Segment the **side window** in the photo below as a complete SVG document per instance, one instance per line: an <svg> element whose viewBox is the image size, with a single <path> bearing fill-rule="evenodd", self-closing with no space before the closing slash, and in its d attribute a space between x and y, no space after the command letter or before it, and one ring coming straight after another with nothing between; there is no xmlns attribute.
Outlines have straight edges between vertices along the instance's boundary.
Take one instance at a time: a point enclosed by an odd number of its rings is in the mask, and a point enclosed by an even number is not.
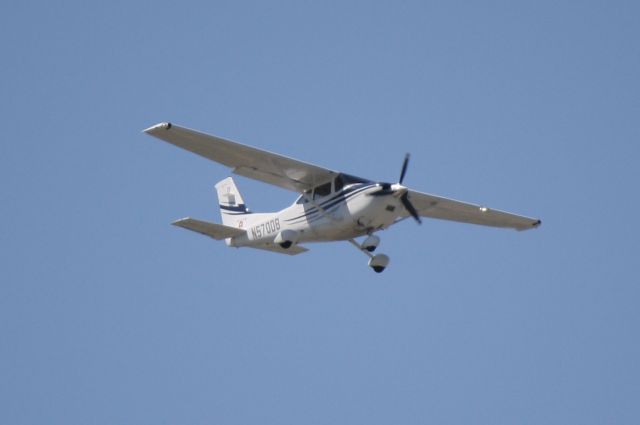
<svg viewBox="0 0 640 425"><path fill-rule="evenodd" d="M330 194L331 194L331 182L328 182L315 188L314 192L313 199L317 199L317 198L326 196Z"/></svg>
<svg viewBox="0 0 640 425"><path fill-rule="evenodd" d="M344 186L344 182L340 175L335 179L334 184L334 192L338 192L342 190Z"/></svg>

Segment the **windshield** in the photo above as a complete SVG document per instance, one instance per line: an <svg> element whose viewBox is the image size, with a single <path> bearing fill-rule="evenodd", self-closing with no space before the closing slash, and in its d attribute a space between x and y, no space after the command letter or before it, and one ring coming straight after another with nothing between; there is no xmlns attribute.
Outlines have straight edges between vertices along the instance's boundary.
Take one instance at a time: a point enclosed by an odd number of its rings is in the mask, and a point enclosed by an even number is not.
<svg viewBox="0 0 640 425"><path fill-rule="evenodd" d="M350 175L346 174L340 174L335 178L335 183L336 191L340 190L344 187L352 184L363 183L373 183L370 181L365 179Z"/></svg>
<svg viewBox="0 0 640 425"><path fill-rule="evenodd" d="M308 202L308 197L310 194L310 192L308 191L302 194L296 199L295 204L303 204Z"/></svg>

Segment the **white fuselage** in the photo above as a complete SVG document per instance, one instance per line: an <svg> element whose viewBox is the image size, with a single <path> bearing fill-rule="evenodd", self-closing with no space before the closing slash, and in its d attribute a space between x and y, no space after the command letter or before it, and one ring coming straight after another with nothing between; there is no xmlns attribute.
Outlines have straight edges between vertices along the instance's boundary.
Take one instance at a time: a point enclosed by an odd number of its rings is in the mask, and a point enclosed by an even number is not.
<svg viewBox="0 0 640 425"><path fill-rule="evenodd" d="M237 247L269 245L273 244L278 234L286 230L295 232L296 243L346 240L387 228L401 217L402 205L397 197L390 194L381 196L371 195L380 190L380 185L373 183L356 183L328 195L311 199L311 195L303 195L292 205L276 213L257 213L238 215L236 226L246 230L246 234L226 240L228 245Z"/></svg>

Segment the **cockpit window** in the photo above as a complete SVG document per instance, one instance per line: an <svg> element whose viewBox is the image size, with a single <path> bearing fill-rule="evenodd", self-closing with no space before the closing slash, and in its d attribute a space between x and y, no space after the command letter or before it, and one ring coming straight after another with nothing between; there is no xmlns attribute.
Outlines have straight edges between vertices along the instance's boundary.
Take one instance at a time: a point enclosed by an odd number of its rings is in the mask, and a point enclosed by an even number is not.
<svg viewBox="0 0 640 425"><path fill-rule="evenodd" d="M328 195L331 194L331 182L329 182L319 186L314 189L314 193L313 198L316 199L320 197L323 197Z"/></svg>
<svg viewBox="0 0 640 425"><path fill-rule="evenodd" d="M344 186L344 184L343 180L339 175L334 181L334 192L338 192L342 190Z"/></svg>
<svg viewBox="0 0 640 425"><path fill-rule="evenodd" d="M313 200L330 195L332 192L332 184L333 186L333 192L340 192L345 187L353 184L372 183L371 181L346 174L339 174L332 182L328 182L318 186L313 189ZM308 199L312 199L309 195L306 200L303 194L296 202L298 204L307 202ZM308 195L312 194L309 192L304 192Z"/></svg>

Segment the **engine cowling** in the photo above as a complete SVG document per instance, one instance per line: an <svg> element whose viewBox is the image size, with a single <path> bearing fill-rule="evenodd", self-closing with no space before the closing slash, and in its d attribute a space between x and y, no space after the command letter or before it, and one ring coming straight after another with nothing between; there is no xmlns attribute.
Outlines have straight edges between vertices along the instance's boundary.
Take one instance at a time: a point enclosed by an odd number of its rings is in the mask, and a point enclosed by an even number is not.
<svg viewBox="0 0 640 425"><path fill-rule="evenodd" d="M279 232L274 239L274 243L280 245L283 249L287 249L298 242L299 235L297 231L287 229Z"/></svg>

